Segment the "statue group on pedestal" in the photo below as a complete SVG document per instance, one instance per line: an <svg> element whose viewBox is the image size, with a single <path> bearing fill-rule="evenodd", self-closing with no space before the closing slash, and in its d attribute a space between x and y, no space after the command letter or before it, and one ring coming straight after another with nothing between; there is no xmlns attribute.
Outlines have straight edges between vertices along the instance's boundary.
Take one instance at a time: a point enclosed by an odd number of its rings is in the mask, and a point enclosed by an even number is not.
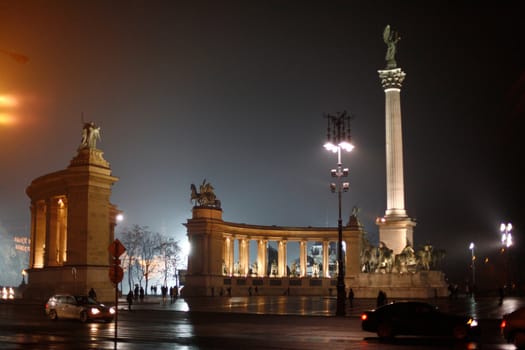
<svg viewBox="0 0 525 350"><path fill-rule="evenodd" d="M100 127L96 126L94 122L85 122L83 126L81 142L79 149L90 148L96 148L96 142L101 139L100 134Z"/></svg>
<svg viewBox="0 0 525 350"><path fill-rule="evenodd" d="M361 271L367 273L414 273L423 270L427 271L432 269L437 268L444 256L444 252L440 250L435 251L431 245L426 245L421 249L416 252L410 241L399 254L394 254L392 249L389 249L384 242L380 242L378 247L371 245L367 240L363 238L363 247L361 253Z"/></svg>
<svg viewBox="0 0 525 350"><path fill-rule="evenodd" d="M213 186L204 179L200 187L200 192L197 192L196 186L192 183L190 187L191 189L191 199L194 203L195 206L220 208L221 204L219 200L217 200L215 195Z"/></svg>

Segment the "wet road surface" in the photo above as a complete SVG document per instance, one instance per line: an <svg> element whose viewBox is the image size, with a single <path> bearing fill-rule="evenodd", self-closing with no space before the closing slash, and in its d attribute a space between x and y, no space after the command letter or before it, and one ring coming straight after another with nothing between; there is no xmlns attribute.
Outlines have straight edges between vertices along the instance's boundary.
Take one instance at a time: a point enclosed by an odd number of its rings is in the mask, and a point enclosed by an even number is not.
<svg viewBox="0 0 525 350"><path fill-rule="evenodd" d="M513 349L513 345L505 344L499 333L499 321L504 313L512 311L525 303L522 298L507 298L501 307L496 299L486 298L477 299L463 298L456 300L443 299L429 300L445 311L462 314L472 314L480 320L482 335L477 341L457 343L450 339L432 338L399 337L388 343L380 342L375 334L361 331L359 316L361 312L374 307L375 299L356 299L352 308L347 305L347 317L334 317L335 298L325 297L272 297L255 296L251 297L210 297L179 299L172 303L163 303L159 297L148 297L144 303L133 304L132 311L127 311L127 304L119 304L119 317L117 327L117 337L115 341L115 323L84 323L62 320L55 322L46 319L43 313L43 305L24 302L0 303L0 349L157 349L324 349L461 349Z"/></svg>

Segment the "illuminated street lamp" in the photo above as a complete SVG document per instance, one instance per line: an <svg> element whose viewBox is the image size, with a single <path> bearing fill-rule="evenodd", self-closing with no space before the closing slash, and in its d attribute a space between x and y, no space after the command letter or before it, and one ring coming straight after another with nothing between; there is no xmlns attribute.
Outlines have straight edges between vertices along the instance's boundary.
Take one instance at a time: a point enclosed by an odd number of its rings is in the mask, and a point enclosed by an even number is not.
<svg viewBox="0 0 525 350"><path fill-rule="evenodd" d="M471 259L472 277L472 281L473 287L475 284L475 261L476 259L474 250L475 246L473 242L471 242L469 246L469 248L471 251Z"/></svg>
<svg viewBox="0 0 525 350"><path fill-rule="evenodd" d="M506 256L504 256L505 270L505 283L509 282L510 276L510 250L509 248L513 245L512 234L511 232L513 227L511 223L501 223L500 228L501 236L502 250L501 248L502 255L507 248Z"/></svg>
<svg viewBox="0 0 525 350"><path fill-rule="evenodd" d="M345 268L342 249L342 228L341 203L342 191L347 192L349 188L349 182L342 182L341 177L347 177L349 172L348 168L343 168L341 158L341 149L350 152L354 147L351 142L350 131L350 116L345 112L334 115L325 115L328 121L327 136L327 140L323 147L328 150L338 154L337 168L331 170L331 176L337 179L337 183L330 183L330 188L333 193L338 192L338 238L337 261L338 265L337 286L337 301L336 316L345 316L345 311L346 292L345 283Z"/></svg>
<svg viewBox="0 0 525 350"><path fill-rule="evenodd" d="M506 223L501 223L500 227L501 237L501 241L503 246L508 248L513 245L512 238L512 232L511 234L512 228L512 224L510 223L504 224Z"/></svg>

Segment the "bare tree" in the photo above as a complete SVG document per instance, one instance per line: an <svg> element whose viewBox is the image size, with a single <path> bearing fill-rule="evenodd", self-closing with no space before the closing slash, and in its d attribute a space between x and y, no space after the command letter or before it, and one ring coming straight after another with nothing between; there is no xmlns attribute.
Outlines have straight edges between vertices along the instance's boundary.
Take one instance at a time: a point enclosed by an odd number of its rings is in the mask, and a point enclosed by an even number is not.
<svg viewBox="0 0 525 350"><path fill-rule="evenodd" d="M138 274L136 270L137 270L137 262L139 258L139 244L144 228L138 225L134 225L131 229L124 230L121 234L121 240L126 249L126 253L123 257L123 268L127 273L129 289L132 290L135 283L135 278Z"/></svg>
<svg viewBox="0 0 525 350"><path fill-rule="evenodd" d="M176 275L178 268L182 261L182 250L180 244L172 238L166 237L165 236L161 238L160 243L158 247L158 255L160 264L159 271L162 275L163 279L163 285L167 287L167 281L169 276L173 276L177 277Z"/></svg>
<svg viewBox="0 0 525 350"><path fill-rule="evenodd" d="M158 248L162 240L160 234L155 232L155 233L145 230L143 233L142 238L140 244L140 249L142 274L145 280L145 289L147 294L149 281L153 274L157 272L159 263L157 259L157 254Z"/></svg>

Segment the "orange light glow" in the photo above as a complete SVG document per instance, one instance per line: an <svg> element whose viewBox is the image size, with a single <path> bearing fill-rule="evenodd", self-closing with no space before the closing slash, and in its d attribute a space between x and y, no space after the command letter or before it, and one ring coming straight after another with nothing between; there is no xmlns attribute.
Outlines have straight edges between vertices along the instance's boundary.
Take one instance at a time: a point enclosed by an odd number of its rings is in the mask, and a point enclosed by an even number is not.
<svg viewBox="0 0 525 350"><path fill-rule="evenodd" d="M0 106L4 106L11 107L16 106L18 103L17 99L13 96L7 95L0 95Z"/></svg>
<svg viewBox="0 0 525 350"><path fill-rule="evenodd" d="M363 320L363 321L367 319L367 315L366 314L362 314L361 316L361 320Z"/></svg>
<svg viewBox="0 0 525 350"><path fill-rule="evenodd" d="M0 125L10 125L14 124L16 120L15 119L13 116L6 114L0 113Z"/></svg>

